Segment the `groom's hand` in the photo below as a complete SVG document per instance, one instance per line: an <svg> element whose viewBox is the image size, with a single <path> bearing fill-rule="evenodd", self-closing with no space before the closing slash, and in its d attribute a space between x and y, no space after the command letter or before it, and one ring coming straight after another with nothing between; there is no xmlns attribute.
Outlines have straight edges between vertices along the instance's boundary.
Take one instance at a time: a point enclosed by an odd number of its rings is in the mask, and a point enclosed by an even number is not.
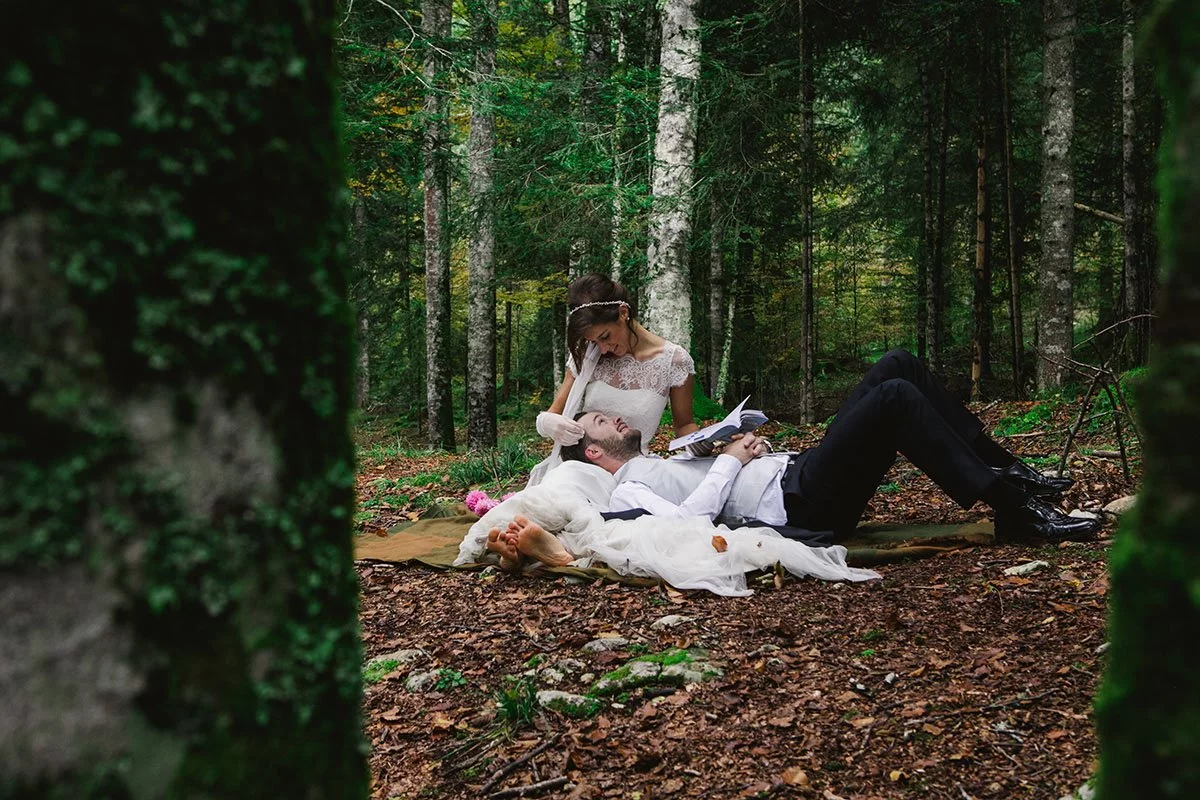
<svg viewBox="0 0 1200 800"><path fill-rule="evenodd" d="M724 453L736 457L743 466L753 459L767 452L765 441L752 433L736 436L734 441L724 449Z"/></svg>

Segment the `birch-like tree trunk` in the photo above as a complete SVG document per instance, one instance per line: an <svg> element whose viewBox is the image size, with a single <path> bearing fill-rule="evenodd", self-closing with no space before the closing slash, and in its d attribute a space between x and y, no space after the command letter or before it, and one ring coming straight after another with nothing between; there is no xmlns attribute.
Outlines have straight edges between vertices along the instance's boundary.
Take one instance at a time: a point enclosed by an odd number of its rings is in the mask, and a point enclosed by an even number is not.
<svg viewBox="0 0 1200 800"><path fill-rule="evenodd" d="M367 282L363 277L369 272L365 252L366 230L366 215L365 200L360 197L353 202L353 232L355 247L356 270L361 278L354 283L352 295L358 321L356 379L356 407L361 410L368 404L370 388L369 323Z"/></svg>
<svg viewBox="0 0 1200 800"><path fill-rule="evenodd" d="M1039 275L1039 296L1037 386L1042 391L1061 386L1068 375L1066 360L1071 357L1073 341L1073 301L1074 187L1071 156L1074 131L1074 42L1078 0L1043 0L1045 38L1043 68L1044 104L1041 234L1042 253Z"/></svg>
<svg viewBox="0 0 1200 800"><path fill-rule="evenodd" d="M0 48L4 161L0 169L0 640L0 797L106 800L114 798L290 798L350 800L367 797L369 780L362 734L361 652L351 548L354 455L347 416L353 403L353 319L343 247L346 217L334 62L334 3L265 4L248 0L213 0L203 3L28 6Z"/></svg>
<svg viewBox="0 0 1200 800"><path fill-rule="evenodd" d="M696 119L701 46L696 10L699 0L667 0L663 13L660 63L661 86L652 183L653 199L650 220L650 239L647 251L646 298L643 314L646 324L658 334L689 350L691 343L691 296L688 259L693 188Z"/></svg>
<svg viewBox="0 0 1200 800"><path fill-rule="evenodd" d="M1127 317L1144 313L1149 309L1143 288L1146 284L1142 274L1145 267L1140 249L1140 236L1141 232L1138 185L1136 170L1136 116L1135 112L1136 90L1134 44L1135 15L1132 0L1124 0L1122 4L1123 17L1121 102L1122 114L1122 158L1123 214L1125 222L1123 229L1123 306ZM1148 327L1142 319L1131 324L1129 354L1134 365L1145 363Z"/></svg>
<svg viewBox="0 0 1200 800"><path fill-rule="evenodd" d="M710 228L711 234L709 268L709 364L708 369L709 383L708 387L709 396L715 398L718 394L725 351L725 282L725 237L724 220L717 191L713 191L710 198Z"/></svg>
<svg viewBox="0 0 1200 800"><path fill-rule="evenodd" d="M468 8L475 47L475 72L471 95L471 124L468 145L468 211L471 222L468 249L469 278L467 363L468 447L474 450L495 447L497 438L496 402L496 302L494 259L493 165L495 144L495 108L492 87L495 70L497 35L497 0L469 0Z"/></svg>
<svg viewBox="0 0 1200 800"><path fill-rule="evenodd" d="M1014 394L1019 400L1024 395L1024 383L1021 367L1021 359L1023 344L1023 329L1021 305L1020 264L1019 242L1016 229L1011 96L1011 73L1010 69L1011 49L1008 33L1005 32L1003 41L1002 86L1002 110L1004 130L1005 186L1007 254L1009 281L1010 352Z"/></svg>
<svg viewBox="0 0 1200 800"><path fill-rule="evenodd" d="M923 156L922 211L922 243L916 270L917 298L916 331L917 357L923 361L927 361L928 349L928 329L930 309L929 286L930 279L929 274L932 259L934 215L933 142L933 115L931 90L929 78L929 68L923 64L920 69L920 85L922 104L922 152Z"/></svg>
<svg viewBox="0 0 1200 800"><path fill-rule="evenodd" d="M428 439L431 448L454 449L454 439L450 347L450 257L448 147L448 110L446 98L448 79L448 58L444 49L451 34L451 0L422 0L422 31L426 41L423 72L427 89L424 100L425 121L423 138L424 182L424 227L426 298L426 352Z"/></svg>
<svg viewBox="0 0 1200 800"><path fill-rule="evenodd" d="M815 357L813 269L814 210L813 206L814 184L814 105L815 89L813 75L813 49L810 6L806 0L799 0L799 53L801 65L801 206L803 229L801 268L801 306L800 379L801 391L800 406L801 422L806 425L814 421L814 367Z"/></svg>
<svg viewBox="0 0 1200 800"><path fill-rule="evenodd" d="M1196 603L1200 540L1196 535L1196 510L1200 505L1196 476L1200 461L1194 434L1200 423L1200 332L1200 122L1200 1L1179 0L1161 4L1152 37L1159 64L1159 81L1169 116L1159 162L1161 254L1161 303L1149 373L1139 390L1138 412L1144 449L1144 480L1135 511L1123 519L1110 560L1111 585L1108 635L1112 645L1095 711L1101 752L1097 800L1200 798L1200 686L1192 644L1200 637L1200 604Z"/></svg>

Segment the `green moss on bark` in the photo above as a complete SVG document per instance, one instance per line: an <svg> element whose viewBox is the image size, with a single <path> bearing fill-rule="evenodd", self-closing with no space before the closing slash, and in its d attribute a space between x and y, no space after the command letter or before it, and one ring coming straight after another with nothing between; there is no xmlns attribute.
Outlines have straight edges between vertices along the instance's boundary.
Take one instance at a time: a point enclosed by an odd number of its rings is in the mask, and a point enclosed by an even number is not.
<svg viewBox="0 0 1200 800"><path fill-rule="evenodd" d="M1156 345L1147 379L1139 389L1139 415L1144 447L1144 485L1135 511L1121 527L1111 558L1110 662L1097 703L1097 722L1102 754L1097 796L1106 800L1130 798L1192 798L1200 796L1200 690L1196 642L1200 640L1200 543L1196 521L1200 516L1200 453L1195 444L1200 425L1200 2L1194 0L1162 2L1151 33L1159 60L1160 85L1168 108L1168 128L1160 151L1159 218L1163 282Z"/></svg>
<svg viewBox="0 0 1200 800"><path fill-rule="evenodd" d="M366 773L359 722L360 658L349 534L354 459L348 432L352 329L342 257L342 187L331 52L332 3L218 0L204 3L35 6L0 38L0 413L0 570L33 581L71 569L76 583L116 597L100 635L133 643L113 654L137 676L136 691L108 693L104 725L59 730L71 758L55 760L30 737L0 745L0 797L187 797L288 796L346 798L365 795ZM36 622L43 611L32 607L0 609L0 638L21 642L12 613ZM18 699L33 706L53 702L54 682L72 674L65 668L46 679L45 695ZM19 648L0 657L18 674L38 669ZM79 652L63 645L64 663Z"/></svg>

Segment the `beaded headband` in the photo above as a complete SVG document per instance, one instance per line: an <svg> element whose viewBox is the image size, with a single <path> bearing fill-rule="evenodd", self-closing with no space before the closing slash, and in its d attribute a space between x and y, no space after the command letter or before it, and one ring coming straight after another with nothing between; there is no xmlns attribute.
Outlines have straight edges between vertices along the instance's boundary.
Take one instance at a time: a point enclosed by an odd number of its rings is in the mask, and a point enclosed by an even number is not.
<svg viewBox="0 0 1200 800"><path fill-rule="evenodd" d="M621 305L629 306L628 305L627 301L619 300L614 300L610 301L595 301L581 304L571 309L568 314L568 317L577 311L584 308L598 306Z"/></svg>

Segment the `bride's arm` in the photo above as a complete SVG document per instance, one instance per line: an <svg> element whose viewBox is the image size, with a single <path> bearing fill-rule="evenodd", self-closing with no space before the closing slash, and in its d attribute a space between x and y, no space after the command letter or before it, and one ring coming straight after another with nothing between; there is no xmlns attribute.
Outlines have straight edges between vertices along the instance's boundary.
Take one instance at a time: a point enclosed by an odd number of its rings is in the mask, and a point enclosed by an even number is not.
<svg viewBox="0 0 1200 800"><path fill-rule="evenodd" d="M561 414L565 407L567 398L572 387L575 381L575 375L569 368L548 410L549 411L556 414Z"/></svg>
<svg viewBox="0 0 1200 800"><path fill-rule="evenodd" d="M693 409L693 398L694 374L682 384L671 389L669 396L673 425L677 437L699 430L699 426L694 422Z"/></svg>

